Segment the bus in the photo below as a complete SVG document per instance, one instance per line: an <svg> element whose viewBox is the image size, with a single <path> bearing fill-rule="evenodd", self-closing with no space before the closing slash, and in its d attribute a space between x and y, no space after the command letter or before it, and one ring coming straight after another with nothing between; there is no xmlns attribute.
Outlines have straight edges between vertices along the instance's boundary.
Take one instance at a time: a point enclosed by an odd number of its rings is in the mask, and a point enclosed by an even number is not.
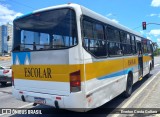
<svg viewBox="0 0 160 117"><path fill-rule="evenodd" d="M30 13L17 18L13 21L14 27L14 35L12 55L13 65L12 67L13 71L12 84L13 82L13 96L19 100L26 102L32 102L34 105L39 104L52 106L56 108L66 109L76 111L84 112L100 106L111 100L122 93L125 97L129 97L132 93L132 88L133 84L140 80L145 76L149 76L151 70L154 66L153 47L152 41L143 37L138 33L126 27L114 22L107 18L89 9L77 4L68 3L68 4L49 7L34 11Z"/></svg>

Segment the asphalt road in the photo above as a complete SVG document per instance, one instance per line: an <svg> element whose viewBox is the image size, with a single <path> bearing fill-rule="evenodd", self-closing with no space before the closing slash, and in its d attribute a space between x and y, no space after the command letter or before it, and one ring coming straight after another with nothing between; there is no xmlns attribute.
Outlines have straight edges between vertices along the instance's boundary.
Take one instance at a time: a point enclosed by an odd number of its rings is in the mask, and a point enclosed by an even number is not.
<svg viewBox="0 0 160 117"><path fill-rule="evenodd" d="M0 65L3 66L7 66L5 67L11 66L12 62L11 64L11 60L8 60L4 61L0 60Z"/></svg>
<svg viewBox="0 0 160 117"><path fill-rule="evenodd" d="M98 108L85 113L78 113L65 110L59 110L55 109L52 107L42 105L32 106L32 104L30 103L19 101L12 97L12 95L11 90L12 92L11 84L7 84L7 86L3 87L0 84L0 108L26 108L30 109L39 108L46 108L50 109L50 111L52 110L53 115L47 114L49 115L17 115L19 114L13 115L0 115L1 116L10 116L17 117L24 116L29 117L27 116L48 117L62 117L66 116L71 117L79 116L79 117L83 116L90 117L99 117L114 116L111 114L107 114L118 108L138 108L144 105L144 103L146 107L147 103L148 102L145 102L144 98L141 98L149 95L148 92L150 91L150 87L155 83L158 81L154 80L151 82L148 81L153 78L155 74L157 74L160 70L160 55L159 57L155 57L155 66L154 70L152 70L150 77L151 78L143 78L143 80L139 82L136 83L133 87L133 93L131 97L126 99L121 95L120 95L109 102ZM147 83L148 85L142 91L142 89ZM153 101L154 103L159 103L160 105L160 101L158 102L154 102L154 99ZM45 111L47 112L49 110L44 110L45 113ZM121 116L127 116L125 115L118 115ZM141 91L143 92L139 93L137 93ZM160 81L160 76L159 79Z"/></svg>

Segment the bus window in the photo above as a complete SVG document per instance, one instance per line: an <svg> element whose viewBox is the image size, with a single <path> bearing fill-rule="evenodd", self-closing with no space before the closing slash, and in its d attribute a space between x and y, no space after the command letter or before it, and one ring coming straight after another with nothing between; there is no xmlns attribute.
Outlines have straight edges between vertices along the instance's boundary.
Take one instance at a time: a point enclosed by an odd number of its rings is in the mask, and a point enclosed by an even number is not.
<svg viewBox="0 0 160 117"><path fill-rule="evenodd" d="M132 53L135 54L137 53L135 41L135 36L132 35L131 38L132 49Z"/></svg>
<svg viewBox="0 0 160 117"><path fill-rule="evenodd" d="M27 16L20 19L18 19L15 21L14 22L14 40L13 51L26 51L39 50L58 49L73 47L73 46L77 45L78 42L77 35L76 20L74 11L70 9L64 8L65 9L52 10L48 11L44 11L40 13Z"/></svg>
<svg viewBox="0 0 160 117"><path fill-rule="evenodd" d="M109 51L109 56L122 55L122 52L120 42L120 38L119 31L117 29L113 28L110 26L108 26L107 29L107 34L108 38L107 36L109 45L108 53Z"/></svg>
<svg viewBox="0 0 160 117"><path fill-rule="evenodd" d="M146 39L142 39L142 43L143 51L144 54L148 53L147 46L147 40Z"/></svg>
<svg viewBox="0 0 160 117"><path fill-rule="evenodd" d="M151 53L151 43L149 39L147 42L147 45L148 53Z"/></svg>
<svg viewBox="0 0 160 117"><path fill-rule="evenodd" d="M103 25L99 24L100 23L92 22L87 20L83 20L83 29L84 43L85 49L95 56L99 57L104 56L108 55L107 54L107 43L105 39L104 38L104 32Z"/></svg>
<svg viewBox="0 0 160 117"><path fill-rule="evenodd" d="M122 42L123 54L126 55L132 54L132 48L131 39L130 35L122 31L120 33Z"/></svg>

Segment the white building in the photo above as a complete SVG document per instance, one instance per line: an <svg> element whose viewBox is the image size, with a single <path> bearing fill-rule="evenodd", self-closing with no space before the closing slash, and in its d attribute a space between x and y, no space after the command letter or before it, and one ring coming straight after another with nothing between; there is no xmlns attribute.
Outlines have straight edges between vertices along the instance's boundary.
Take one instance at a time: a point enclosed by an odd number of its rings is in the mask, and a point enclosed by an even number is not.
<svg viewBox="0 0 160 117"><path fill-rule="evenodd" d="M8 24L0 26L0 55L4 54L5 53L10 53L12 49L13 34L13 26L12 25L8 23Z"/></svg>
<svg viewBox="0 0 160 117"><path fill-rule="evenodd" d="M7 53L8 50L7 45L7 27L5 25L1 25L3 26L0 26L0 55L4 54L2 53Z"/></svg>
<svg viewBox="0 0 160 117"><path fill-rule="evenodd" d="M13 36L13 25L12 25L8 23L6 26L7 26L7 31L8 37L9 37L7 41L8 49L8 53L11 53L12 48Z"/></svg>

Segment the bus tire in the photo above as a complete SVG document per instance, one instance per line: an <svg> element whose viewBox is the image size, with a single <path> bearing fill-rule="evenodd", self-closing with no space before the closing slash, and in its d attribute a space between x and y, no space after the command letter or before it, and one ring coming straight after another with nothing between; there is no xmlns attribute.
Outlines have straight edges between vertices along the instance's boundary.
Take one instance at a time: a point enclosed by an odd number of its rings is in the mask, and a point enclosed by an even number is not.
<svg viewBox="0 0 160 117"><path fill-rule="evenodd" d="M151 68L151 63L149 67L149 72L146 76L148 79L150 77L150 73L152 66Z"/></svg>
<svg viewBox="0 0 160 117"><path fill-rule="evenodd" d="M127 78L126 89L123 95L124 95L125 98L127 98L131 96L132 92L133 81L133 77L132 73L129 73Z"/></svg>

